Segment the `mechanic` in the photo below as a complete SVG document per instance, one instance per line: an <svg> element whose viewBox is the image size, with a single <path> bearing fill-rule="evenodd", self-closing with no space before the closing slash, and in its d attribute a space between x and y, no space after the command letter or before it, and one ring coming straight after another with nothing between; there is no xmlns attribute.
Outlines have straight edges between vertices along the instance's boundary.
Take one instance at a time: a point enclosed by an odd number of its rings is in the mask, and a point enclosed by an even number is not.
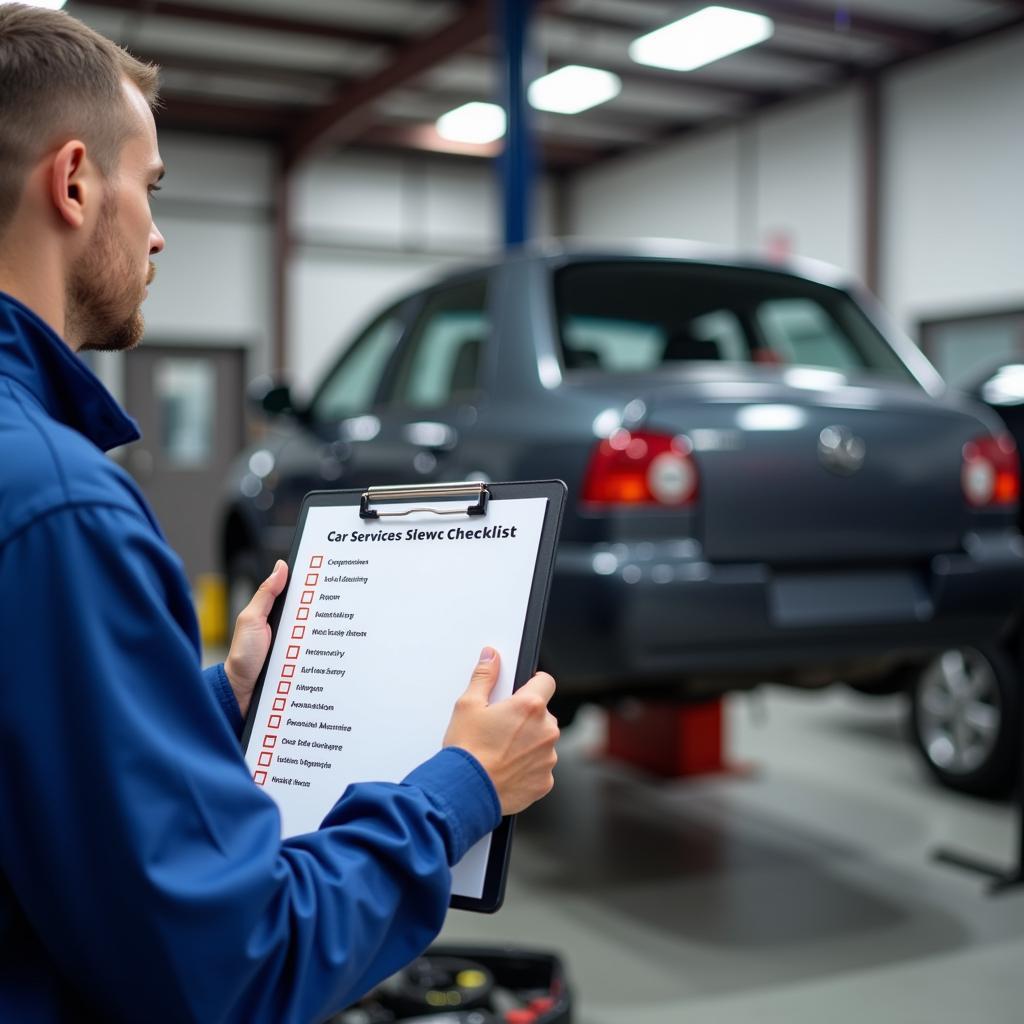
<svg viewBox="0 0 1024 1024"><path fill-rule="evenodd" d="M157 72L67 15L11 4L0 6L0 619L0 1018L18 1024L97 1021L320 1022L418 955L444 923L452 866L506 814L521 810L551 789L557 727L546 707L555 682L541 673L505 702L487 704L498 670L498 654L486 648L450 723L443 749L399 784L361 784L345 791L317 832L281 842L277 807L251 780L238 742L243 717L269 644L268 614L288 572L280 561L238 620L225 664L201 673L198 631L185 577L136 485L103 451L137 439L135 426L75 353L90 349L131 349L142 337L141 304L163 243L148 206L163 172L154 127Z"/></svg>

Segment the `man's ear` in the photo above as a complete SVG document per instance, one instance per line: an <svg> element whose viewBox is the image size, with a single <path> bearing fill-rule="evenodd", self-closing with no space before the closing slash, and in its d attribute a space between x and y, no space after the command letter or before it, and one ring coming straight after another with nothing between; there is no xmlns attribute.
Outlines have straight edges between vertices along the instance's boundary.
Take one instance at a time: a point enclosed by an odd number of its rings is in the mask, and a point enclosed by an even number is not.
<svg viewBox="0 0 1024 1024"><path fill-rule="evenodd" d="M76 229L83 227L93 199L93 187L95 183L90 162L87 157L85 144L79 140L71 140L64 144L52 158L50 169L50 192L55 211L69 227Z"/></svg>

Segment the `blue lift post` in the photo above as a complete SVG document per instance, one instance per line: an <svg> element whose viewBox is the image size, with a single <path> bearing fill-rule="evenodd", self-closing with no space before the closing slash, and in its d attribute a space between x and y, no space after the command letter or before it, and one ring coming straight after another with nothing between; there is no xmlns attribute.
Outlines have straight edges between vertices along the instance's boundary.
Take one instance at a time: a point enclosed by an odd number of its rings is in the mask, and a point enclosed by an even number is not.
<svg viewBox="0 0 1024 1024"><path fill-rule="evenodd" d="M507 116L507 125L504 148L499 163L503 199L505 247L509 248L521 244L530 238L535 174L534 148L531 121L531 109L527 100L528 44L530 21L534 0L496 0L499 35L503 58L503 89L502 100Z"/></svg>

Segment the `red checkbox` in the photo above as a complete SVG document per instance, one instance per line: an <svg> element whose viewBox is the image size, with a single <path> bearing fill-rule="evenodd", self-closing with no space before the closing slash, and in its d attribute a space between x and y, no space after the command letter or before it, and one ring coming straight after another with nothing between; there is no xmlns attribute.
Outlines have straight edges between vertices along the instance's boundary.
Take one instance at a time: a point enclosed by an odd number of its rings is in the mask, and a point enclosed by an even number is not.
<svg viewBox="0 0 1024 1024"><path fill-rule="evenodd" d="M320 568L323 563L323 555L316 555L311 558L310 564L310 568Z"/></svg>
<svg viewBox="0 0 1024 1024"><path fill-rule="evenodd" d="M257 785L261 786L265 785L267 777L267 772L263 771L256 771L254 774L254 779Z"/></svg>
<svg viewBox="0 0 1024 1024"><path fill-rule="evenodd" d="M310 609L307 607L300 607L297 612L296 616L297 620L302 621L306 621L309 617Z"/></svg>
<svg viewBox="0 0 1024 1024"><path fill-rule="evenodd" d="M272 748L276 746L277 739L277 735L265 735L263 743L263 748Z"/></svg>
<svg viewBox="0 0 1024 1024"><path fill-rule="evenodd" d="M291 645L287 647L286 658L290 660L298 658L300 650L300 645Z"/></svg>
<svg viewBox="0 0 1024 1024"><path fill-rule="evenodd" d="M316 573L308 573L305 580L305 585L308 587L312 587L316 586L318 581L319 575Z"/></svg>
<svg viewBox="0 0 1024 1024"><path fill-rule="evenodd" d="M307 590L302 592L300 604L312 604L314 593L315 592L311 590Z"/></svg>
<svg viewBox="0 0 1024 1024"><path fill-rule="evenodd" d="M276 698L273 702L273 710L278 711L284 711L286 704L286 700L283 698Z"/></svg>
<svg viewBox="0 0 1024 1024"><path fill-rule="evenodd" d="M283 680L279 682L279 683L277 692L286 694L290 691L291 683Z"/></svg>
<svg viewBox="0 0 1024 1024"><path fill-rule="evenodd" d="M297 625L293 627L292 633L291 635L292 639L303 639L305 631L305 627Z"/></svg>
<svg viewBox="0 0 1024 1024"><path fill-rule="evenodd" d="M268 728L273 729L280 728L282 720L282 715L271 715L268 720Z"/></svg>
<svg viewBox="0 0 1024 1024"><path fill-rule="evenodd" d="M286 678L290 678L294 676L295 672L295 664L285 664L282 669L282 676Z"/></svg>
<svg viewBox="0 0 1024 1024"><path fill-rule="evenodd" d="M270 766L272 759L272 754L268 751L263 751L259 753L258 764L261 766L266 767Z"/></svg>

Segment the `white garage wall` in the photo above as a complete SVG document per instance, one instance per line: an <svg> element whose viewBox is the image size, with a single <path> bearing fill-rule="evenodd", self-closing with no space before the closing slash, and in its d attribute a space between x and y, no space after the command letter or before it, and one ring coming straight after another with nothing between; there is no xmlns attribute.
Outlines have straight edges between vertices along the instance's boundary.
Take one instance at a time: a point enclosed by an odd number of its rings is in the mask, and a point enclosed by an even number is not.
<svg viewBox="0 0 1024 1024"><path fill-rule="evenodd" d="M883 87L881 297L905 326L947 313L1024 305L1024 140L1019 111L1024 109L1024 32L1018 30L941 54L888 72ZM562 221L571 233L593 238L660 236L693 238L737 248L754 248L780 238L798 252L864 274L863 97L856 86L817 99L792 103L738 125L708 132L578 174L563 189ZM299 390L307 390L353 332L378 305L426 276L498 248L500 211L493 170L484 164L355 151L308 166L294 184L295 243L289 272L291 368ZM273 152L266 144L172 134L160 139L170 174L154 208L168 242L146 310L149 338L179 344L235 343L251 348L250 373L262 372L270 362L273 294ZM115 393L120 393L122 357L97 355L94 361ZM552 188L544 185L538 219L543 236L555 221Z"/></svg>
<svg viewBox="0 0 1024 1024"><path fill-rule="evenodd" d="M335 159L314 161L296 176L292 192L294 245L288 274L289 304L290 374L299 392L307 391L357 328L382 302L446 268L494 251L500 244L499 198L493 169L487 164L353 151ZM154 203L154 213L168 245L156 261L159 274L144 308L148 339L164 345L236 344L249 348L249 374L265 373L271 362L274 290L273 251L274 152L268 144L164 132L159 143L169 173ZM90 358L109 388L119 397L123 394L123 356L95 352ZM538 234L548 235L552 221L552 189L542 182L537 212Z"/></svg>
<svg viewBox="0 0 1024 1024"><path fill-rule="evenodd" d="M888 76L883 95L886 125L884 136L882 294L887 304L908 329L922 318L1024 305L1024 32L1017 31L908 66Z"/></svg>
<svg viewBox="0 0 1024 1024"><path fill-rule="evenodd" d="M290 379L297 394L305 396L366 320L386 303L451 263L443 256L345 248L320 249L300 246L296 249L289 276L289 305Z"/></svg>
<svg viewBox="0 0 1024 1024"><path fill-rule="evenodd" d="M573 233L587 237L674 237L714 243L751 251L777 240L795 254L823 259L859 273L863 260L863 210L860 125L862 100L853 88L811 101L795 103L742 124L700 134L635 157L626 157L578 176L571 189L570 223Z"/></svg>
<svg viewBox="0 0 1024 1024"><path fill-rule="evenodd" d="M166 250L156 258L157 276L144 307L147 339L154 343L186 345L221 344L245 346L249 351L249 372L254 375L267 370L273 302L270 289L272 222L270 202L273 163L270 149L261 143L165 133L159 145L168 173L153 203L154 217L166 240ZM117 397L123 397L124 359L132 356L96 352L91 358L101 378Z"/></svg>
<svg viewBox="0 0 1024 1024"><path fill-rule="evenodd" d="M297 175L292 196L295 244L289 270L289 327L291 377L298 394L306 394L364 322L390 299L453 266L476 260L498 249L501 241L500 196L494 170L485 163L464 163L406 155L387 155L352 152L310 165ZM552 189L544 182L539 192L536 219L540 236L549 234L552 221Z"/></svg>
<svg viewBox="0 0 1024 1024"><path fill-rule="evenodd" d="M912 333L919 321L949 314L1024 306L1024 129L1024 30L1003 33L894 68L882 77L880 296L899 322ZM863 278L867 260L863 86L852 86L820 98L793 102L744 122L583 172L570 184L570 230L588 237L668 236L718 242L744 249L781 241L797 254L822 259Z"/></svg>
<svg viewBox="0 0 1024 1024"><path fill-rule="evenodd" d="M291 376L298 393L306 393L362 323L385 302L445 267L491 252L499 244L498 195L490 167L372 154L349 153L310 165L297 175L292 196L295 244L289 269L289 328Z"/></svg>
<svg viewBox="0 0 1024 1024"><path fill-rule="evenodd" d="M754 167L750 186L755 190L745 242L761 247L775 237L785 241L794 253L830 262L858 275L863 274L865 210L862 133L863 97L859 90L850 88L813 102L791 105L761 117L747 130L755 133Z"/></svg>
<svg viewBox="0 0 1024 1024"><path fill-rule="evenodd" d="M586 238L613 238L642 236L687 238L734 247L740 243L739 204L740 135L736 129L729 129L694 140L672 144L640 156L619 159L575 177L569 191L569 222L571 234Z"/></svg>

